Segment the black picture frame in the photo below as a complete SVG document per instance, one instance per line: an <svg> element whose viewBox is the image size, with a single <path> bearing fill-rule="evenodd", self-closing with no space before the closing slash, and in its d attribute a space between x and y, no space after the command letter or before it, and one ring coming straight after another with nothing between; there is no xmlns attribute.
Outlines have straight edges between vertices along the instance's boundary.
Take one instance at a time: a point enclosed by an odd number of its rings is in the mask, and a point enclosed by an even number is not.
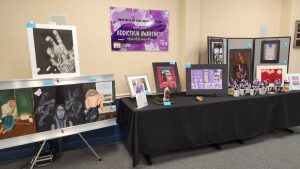
<svg viewBox="0 0 300 169"><path fill-rule="evenodd" d="M181 92L181 88L179 75L178 71L177 64L176 62L154 62L152 63L154 76L155 81L156 91L158 93L163 93L164 89L165 89L166 85L168 85L171 93L177 93ZM167 72L168 75L164 75L161 73L166 72Z"/></svg>
<svg viewBox="0 0 300 169"><path fill-rule="evenodd" d="M212 37L208 36L207 40L208 44L208 64L227 64L227 58L225 54L226 53L224 49L224 38L218 37Z"/></svg>
<svg viewBox="0 0 300 169"><path fill-rule="evenodd" d="M228 87L227 80L228 82L228 68L226 64L192 64L190 68L186 68L186 94L189 95L209 95L213 96L220 95L227 95ZM201 73L205 73L206 73L208 79L211 74L212 77L212 70L214 74L214 76L220 72L222 87L221 89L216 89L221 86L217 86L217 84L216 83L215 89L201 89L197 87L192 87L193 83L200 77L202 76ZM194 74L199 73L201 74L198 77ZM206 78L204 77L201 79L203 80ZM208 87L206 88L210 88L212 87Z"/></svg>
<svg viewBox="0 0 300 169"><path fill-rule="evenodd" d="M293 47L296 48L300 48L300 20L296 20L295 25L295 32L294 39L294 43Z"/></svg>
<svg viewBox="0 0 300 169"><path fill-rule="evenodd" d="M261 42L261 54L260 63L279 63L280 45L280 40L265 40ZM269 55L271 56L266 56Z"/></svg>
<svg viewBox="0 0 300 169"><path fill-rule="evenodd" d="M234 80L240 80L244 79L245 80L252 81L253 79L253 62L252 49L230 49L229 52L229 63L228 68L229 74L229 78L231 78Z"/></svg>

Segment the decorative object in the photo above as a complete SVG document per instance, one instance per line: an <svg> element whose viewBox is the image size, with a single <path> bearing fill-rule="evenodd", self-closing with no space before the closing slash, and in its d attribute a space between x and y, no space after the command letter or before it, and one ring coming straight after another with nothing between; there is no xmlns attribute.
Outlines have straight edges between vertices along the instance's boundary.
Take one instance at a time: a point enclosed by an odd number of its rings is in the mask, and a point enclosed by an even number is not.
<svg viewBox="0 0 300 169"><path fill-rule="evenodd" d="M294 48L299 48L300 46L300 20L296 20L295 27L294 43Z"/></svg>
<svg viewBox="0 0 300 169"><path fill-rule="evenodd" d="M165 102L170 100L170 90L168 86L166 86L164 90L164 94L163 101Z"/></svg>
<svg viewBox="0 0 300 169"><path fill-rule="evenodd" d="M126 75L127 83L130 91L131 97L135 97L134 87L138 84L143 84L145 89L146 94L150 94L151 92L151 91L147 75Z"/></svg>
<svg viewBox="0 0 300 169"><path fill-rule="evenodd" d="M233 79L242 80L242 79L250 81L252 78L252 50L250 49L230 49L229 54L230 59L229 66L229 77L232 77Z"/></svg>
<svg viewBox="0 0 300 169"><path fill-rule="evenodd" d="M153 67L155 81L156 89L157 93L163 93L166 86L167 87L168 86L170 90L171 93L174 93L181 92L181 88L179 76L176 62L155 62L157 63L152 63Z"/></svg>
<svg viewBox="0 0 300 169"><path fill-rule="evenodd" d="M58 78L63 77L78 76L80 75L79 60L77 43L76 26L49 25L43 24L35 24L34 28L27 28L28 36L29 49L30 53L32 73L33 78Z"/></svg>
<svg viewBox="0 0 300 169"><path fill-rule="evenodd" d="M110 7L110 17L111 39L111 49L114 51L168 51L168 47L169 19L169 12L165 10L148 10L142 9L128 8Z"/></svg>
<svg viewBox="0 0 300 169"><path fill-rule="evenodd" d="M286 80L285 82L284 80L284 84L283 91L285 92L289 92L291 90L290 87L290 82Z"/></svg>
<svg viewBox="0 0 300 169"><path fill-rule="evenodd" d="M279 79L281 82L285 80L286 78L287 70L287 66L285 65L274 65L264 66L259 65L256 69L257 74L256 76L258 80L262 81L266 80L270 83L274 84L276 79Z"/></svg>
<svg viewBox="0 0 300 169"><path fill-rule="evenodd" d="M278 63L279 61L280 45L280 41L278 40L263 40L261 44L261 63Z"/></svg>
<svg viewBox="0 0 300 169"><path fill-rule="evenodd" d="M287 79L289 83L290 89L293 90L300 90L300 74L287 74Z"/></svg>

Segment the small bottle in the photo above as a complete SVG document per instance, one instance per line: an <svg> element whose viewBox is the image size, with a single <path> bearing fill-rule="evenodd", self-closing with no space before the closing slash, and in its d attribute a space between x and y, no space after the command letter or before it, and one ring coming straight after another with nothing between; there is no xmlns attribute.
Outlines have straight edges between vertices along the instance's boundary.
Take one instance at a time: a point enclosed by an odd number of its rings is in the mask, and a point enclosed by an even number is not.
<svg viewBox="0 0 300 169"><path fill-rule="evenodd" d="M290 83L288 81L284 81L283 91L285 92L289 92L290 90Z"/></svg>

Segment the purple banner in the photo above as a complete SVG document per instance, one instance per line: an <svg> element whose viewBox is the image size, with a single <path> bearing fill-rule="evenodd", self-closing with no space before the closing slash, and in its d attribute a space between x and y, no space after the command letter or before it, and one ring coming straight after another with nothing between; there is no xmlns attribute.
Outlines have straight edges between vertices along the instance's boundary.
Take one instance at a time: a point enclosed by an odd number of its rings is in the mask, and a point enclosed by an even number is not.
<svg viewBox="0 0 300 169"><path fill-rule="evenodd" d="M169 13L168 11L156 10L150 10L127 8L123 8L111 7L110 9L111 19L110 23L111 29L111 47L113 51L168 51L168 31L169 27L168 23Z"/></svg>

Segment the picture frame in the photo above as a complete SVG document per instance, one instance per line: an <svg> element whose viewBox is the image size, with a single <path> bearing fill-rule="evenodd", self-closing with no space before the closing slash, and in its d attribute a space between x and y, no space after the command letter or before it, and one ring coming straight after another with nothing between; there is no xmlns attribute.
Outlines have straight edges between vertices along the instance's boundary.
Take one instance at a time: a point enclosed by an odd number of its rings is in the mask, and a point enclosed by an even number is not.
<svg viewBox="0 0 300 169"><path fill-rule="evenodd" d="M293 47L296 48L300 48L300 20L296 20L295 23L295 30L294 39L294 43Z"/></svg>
<svg viewBox="0 0 300 169"><path fill-rule="evenodd" d="M291 90L300 90L300 74L287 74L287 81L291 82L290 83L290 86Z"/></svg>
<svg viewBox="0 0 300 169"><path fill-rule="evenodd" d="M228 83L227 85L228 79L228 69L227 65L223 64L193 64L188 68L186 68L186 94L189 95L210 95L214 96L217 95L227 95L228 89Z"/></svg>
<svg viewBox="0 0 300 169"><path fill-rule="evenodd" d="M154 75L156 90L157 93L163 93L166 86L168 86L170 90L171 93L176 93L181 92L180 78L179 77L177 66L176 62L156 62L152 63Z"/></svg>
<svg viewBox="0 0 300 169"><path fill-rule="evenodd" d="M146 94L151 94L151 88L149 83L148 76L146 75L126 75L126 78L127 82L131 97L135 97L136 95L135 91L134 89L137 84L142 84L140 83L144 84L144 87Z"/></svg>
<svg viewBox="0 0 300 169"><path fill-rule="evenodd" d="M32 77L36 79L49 78L58 78L79 76L80 74L79 58L77 41L76 28L75 26L56 25L48 24L31 24L34 26L27 27L28 41L30 56L32 73Z"/></svg>
<svg viewBox="0 0 300 169"><path fill-rule="evenodd" d="M208 64L227 64L227 60L226 53L224 47L224 38L216 37L208 37Z"/></svg>
<svg viewBox="0 0 300 169"><path fill-rule="evenodd" d="M229 74L229 78L233 78L235 80L240 80L244 79L245 80L252 81L253 77L253 70L252 72L253 66L252 49L230 49L229 52L229 59L230 57L228 68Z"/></svg>
<svg viewBox="0 0 300 169"><path fill-rule="evenodd" d="M283 83L286 79L287 73L287 65L258 65L256 68L256 77L259 81L268 80L270 84L271 83L275 83L274 82L276 79L280 79L282 83L282 85L282 87L284 83Z"/></svg>
<svg viewBox="0 0 300 169"><path fill-rule="evenodd" d="M279 63L280 44L280 40L265 40L261 42L261 58L260 62L263 63Z"/></svg>

